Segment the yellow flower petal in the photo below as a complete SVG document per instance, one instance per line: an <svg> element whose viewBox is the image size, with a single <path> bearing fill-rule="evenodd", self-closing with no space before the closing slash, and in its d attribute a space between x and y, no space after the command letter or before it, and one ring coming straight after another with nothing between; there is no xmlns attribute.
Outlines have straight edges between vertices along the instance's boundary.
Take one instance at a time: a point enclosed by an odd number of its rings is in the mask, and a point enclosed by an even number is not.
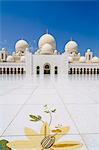
<svg viewBox="0 0 99 150"><path fill-rule="evenodd" d="M49 135L50 134L50 130L49 126L47 122L45 122L41 128L40 133L42 135L45 137Z"/></svg>
<svg viewBox="0 0 99 150"><path fill-rule="evenodd" d="M43 138L43 136L39 134L34 130L30 128L25 128L24 131L28 139L33 142L34 141L35 141L35 145L40 145L41 142Z"/></svg>
<svg viewBox="0 0 99 150"><path fill-rule="evenodd" d="M31 135L34 136L39 134L34 130L30 128L27 128L27 126L24 130L24 131L27 136Z"/></svg>
<svg viewBox="0 0 99 150"><path fill-rule="evenodd" d="M23 150L36 148L33 146L35 145L35 141L24 141L26 140L23 141L19 140L21 141L17 141L9 142L7 145L8 147L14 149L20 149Z"/></svg>
<svg viewBox="0 0 99 150"><path fill-rule="evenodd" d="M24 131L28 139L33 142L35 146L40 146L41 142L43 138L43 136L39 134L34 130L29 128L25 128Z"/></svg>
<svg viewBox="0 0 99 150"><path fill-rule="evenodd" d="M80 142L76 141L62 141L64 142L60 142L58 143L53 145L52 148L55 150L75 150L76 149L77 150L78 147L79 149L82 145Z"/></svg>
<svg viewBox="0 0 99 150"><path fill-rule="evenodd" d="M61 133L59 133L56 135L55 136L55 142L56 142L62 137L66 134L68 133L70 128L68 127L62 127L61 129L60 127Z"/></svg>

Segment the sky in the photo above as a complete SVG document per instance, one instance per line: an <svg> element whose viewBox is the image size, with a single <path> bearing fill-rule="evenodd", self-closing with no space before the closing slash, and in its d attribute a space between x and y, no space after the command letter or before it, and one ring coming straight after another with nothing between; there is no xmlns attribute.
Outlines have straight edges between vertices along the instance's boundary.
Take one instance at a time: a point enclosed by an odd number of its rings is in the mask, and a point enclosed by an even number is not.
<svg viewBox="0 0 99 150"><path fill-rule="evenodd" d="M80 52L82 56L89 47L92 51L93 51L95 55L99 56L99 1L45 1L34 1L30 0L26 1L2 1L4 0L0 1L1 5L0 10L0 49L1 47L5 47L9 50L10 54L14 49L16 41L20 39L24 39L29 43L32 48L33 53L38 47L38 41L41 35L45 34L47 29L48 29L49 34L52 34L56 40L57 46L58 51L63 52L64 50L65 45L71 38L77 42L79 47L79 52Z"/></svg>

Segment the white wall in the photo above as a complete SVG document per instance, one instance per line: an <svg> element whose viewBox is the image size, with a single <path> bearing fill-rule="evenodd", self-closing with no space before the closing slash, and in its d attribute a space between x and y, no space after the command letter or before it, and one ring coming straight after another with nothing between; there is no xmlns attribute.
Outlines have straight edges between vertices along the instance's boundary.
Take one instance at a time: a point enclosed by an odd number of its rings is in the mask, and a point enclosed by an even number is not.
<svg viewBox="0 0 99 150"><path fill-rule="evenodd" d="M89 63L91 64L87 63L70 63L69 66L69 68L90 68L88 69L93 68L99 68L99 63Z"/></svg>
<svg viewBox="0 0 99 150"><path fill-rule="evenodd" d="M12 62L14 63L8 62L3 62L1 63L0 61L0 68L24 68L24 70L26 70L25 63L18 63Z"/></svg>
<svg viewBox="0 0 99 150"><path fill-rule="evenodd" d="M44 65L45 64L47 63L50 64L51 68L51 74L54 74L54 67L57 66L58 68L58 73L61 73L63 69L62 67L63 61L63 56L61 55L33 55L33 74L36 74L36 67L39 66L40 66L40 74L43 74L44 72L44 67L43 69Z"/></svg>

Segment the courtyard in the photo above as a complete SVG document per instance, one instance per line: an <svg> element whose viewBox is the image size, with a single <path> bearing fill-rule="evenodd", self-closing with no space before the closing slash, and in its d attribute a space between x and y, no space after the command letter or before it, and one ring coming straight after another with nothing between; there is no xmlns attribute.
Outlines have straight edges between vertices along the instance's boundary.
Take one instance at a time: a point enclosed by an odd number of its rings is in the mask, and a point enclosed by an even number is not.
<svg viewBox="0 0 99 150"><path fill-rule="evenodd" d="M49 75L28 77L20 75L1 75L0 78L0 139L5 139L9 141L18 140L26 140L27 138L24 132L24 128L27 127L36 130L38 133L42 124L41 123L37 123L30 121L29 115L36 114L34 115L39 115L43 116L44 120L49 121L49 115L45 114L43 110L45 105L53 109L56 109L56 111L53 115L51 127L55 127L56 125L61 124L64 126L69 126L70 130L67 134L63 136L60 140L79 141L84 145L79 150L99 150L99 75L71 75L65 76L67 75L51 76Z"/></svg>

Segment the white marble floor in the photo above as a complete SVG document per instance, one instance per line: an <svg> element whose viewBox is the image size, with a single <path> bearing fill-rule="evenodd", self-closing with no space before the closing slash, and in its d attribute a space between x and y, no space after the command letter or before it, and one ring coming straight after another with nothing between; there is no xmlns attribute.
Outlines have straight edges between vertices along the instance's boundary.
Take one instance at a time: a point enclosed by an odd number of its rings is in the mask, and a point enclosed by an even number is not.
<svg viewBox="0 0 99 150"><path fill-rule="evenodd" d="M0 76L0 139L5 139L9 140L22 139L26 138L24 132L24 128L27 127L32 128L39 131L41 124L39 123L34 123L30 121L29 114L37 114L43 116L45 120L49 119L47 115L43 111L43 107L46 103L50 108L56 108L56 113L53 115L52 126L53 127L58 124L66 125L70 127L70 132L62 138L68 140L77 140L83 143L83 147L79 150L99 150L99 76L75 76L59 76L51 77L53 76L31 77L33 78L22 76Z"/></svg>

